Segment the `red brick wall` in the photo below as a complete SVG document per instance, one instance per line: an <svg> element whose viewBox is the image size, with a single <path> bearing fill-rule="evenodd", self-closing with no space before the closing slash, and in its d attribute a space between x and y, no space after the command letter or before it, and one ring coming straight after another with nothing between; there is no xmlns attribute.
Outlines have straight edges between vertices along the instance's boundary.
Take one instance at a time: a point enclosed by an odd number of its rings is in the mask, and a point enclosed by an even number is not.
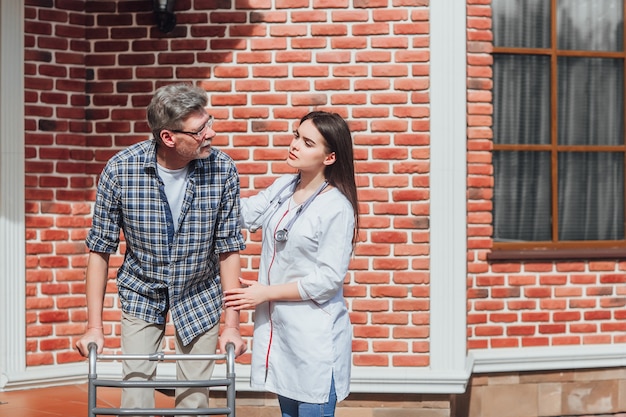
<svg viewBox="0 0 626 417"><path fill-rule="evenodd" d="M27 365L62 363L78 359L71 349L72 339L83 331L86 318L84 288L85 247L83 242L89 222L90 204L94 194L95 176L88 171L87 166L94 161L94 151L89 145L92 126L86 118L90 97L85 93L86 80L85 53L91 49L85 37L85 25L90 19L84 12L83 2L57 2L60 7L52 8L53 2L26 2L25 11L25 118L26 191L26 281ZM30 3L41 5L35 8Z"/></svg>
<svg viewBox="0 0 626 417"><path fill-rule="evenodd" d="M354 133L363 230L345 289L355 326L354 365L428 366L428 282L429 82L428 78L429 40L428 0L375 1L311 1L280 1L236 1L231 9L220 8L221 2L202 0L177 0L177 26L171 34L162 34L155 28L150 1L26 1L26 79L27 335L27 365L62 363L82 360L71 348L85 328L84 273L86 250L84 245L98 173L112 153L149 135L144 110L155 87L175 81L199 83L208 91L218 137L213 144L226 151L238 162L244 195L268 184L276 175L286 171L285 152L295 121L314 108L333 110L347 118ZM105 329L109 348L119 347L119 314L114 280L109 281ZM244 260L244 275L254 277L259 249L258 236L252 236ZM251 334L251 317L244 314L244 333ZM114 266L122 261L117 255Z"/></svg>
<svg viewBox="0 0 626 417"><path fill-rule="evenodd" d="M429 35L428 0L344 1L309 1L238 1L228 10L219 1L178 0L178 25L171 34L162 34L155 28L150 1L27 0L25 12L25 83L27 274L27 362L29 366L80 361L72 346L85 328L84 272L86 257L84 239L89 226L97 176L106 160L116 151L148 136L144 109L156 87L176 80L201 84L209 93L218 135L214 144L234 157L242 176L242 194L247 195L288 169L283 161L294 121L313 108L330 109L345 116L354 132L363 228L346 287L354 329L354 364L358 366L427 366L429 362ZM610 262L554 262L490 263L485 259L492 245L491 66L490 0L468 0L468 343L469 349L624 342L626 264ZM119 314L114 279L110 281L105 309L107 347L119 347ZM252 235L244 257L244 275L254 277L259 250L258 235ZM245 313L243 332L251 335L251 316ZM112 258L111 279L122 257Z"/></svg>

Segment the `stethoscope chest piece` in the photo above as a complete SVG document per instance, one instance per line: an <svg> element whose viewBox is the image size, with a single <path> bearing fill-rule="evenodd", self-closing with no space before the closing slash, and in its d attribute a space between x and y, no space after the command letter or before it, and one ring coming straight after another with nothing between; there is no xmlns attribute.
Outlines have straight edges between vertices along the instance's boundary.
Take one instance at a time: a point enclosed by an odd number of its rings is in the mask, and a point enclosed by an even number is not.
<svg viewBox="0 0 626 417"><path fill-rule="evenodd" d="M281 229L275 232L275 240L278 242L283 242L287 241L288 237L288 230L286 229Z"/></svg>

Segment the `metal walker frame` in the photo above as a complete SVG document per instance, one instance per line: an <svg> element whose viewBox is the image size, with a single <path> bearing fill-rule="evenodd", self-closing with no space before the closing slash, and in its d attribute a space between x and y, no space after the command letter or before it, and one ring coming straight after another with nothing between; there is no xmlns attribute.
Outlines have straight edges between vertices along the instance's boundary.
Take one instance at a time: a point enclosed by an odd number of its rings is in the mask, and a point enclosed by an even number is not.
<svg viewBox="0 0 626 417"><path fill-rule="evenodd" d="M234 344L228 342L226 354L167 354L160 352L149 354L97 354L97 347L96 343L89 343L88 405L88 416L107 415L164 415L170 416L179 415L225 415L229 417L235 417L235 374L234 367L235 361ZM225 386L227 403L225 408L199 408L195 409L183 408L98 408L96 402L97 392L97 387L132 388L159 388L163 389L199 387L218 387ZM226 360L226 379L191 380L183 381L175 380L131 381L98 379L96 369L97 360L142 360L155 361L178 360Z"/></svg>

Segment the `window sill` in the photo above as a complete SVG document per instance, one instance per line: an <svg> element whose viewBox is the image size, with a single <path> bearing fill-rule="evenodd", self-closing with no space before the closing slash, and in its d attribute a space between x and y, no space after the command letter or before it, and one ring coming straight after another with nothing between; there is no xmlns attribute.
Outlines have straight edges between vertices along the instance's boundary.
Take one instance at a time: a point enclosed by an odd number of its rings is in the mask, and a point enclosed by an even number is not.
<svg viewBox="0 0 626 417"><path fill-rule="evenodd" d="M604 248L582 249L559 248L557 249L543 249L523 250L501 249L495 249L487 255L487 260L491 262L530 261L569 261L576 260L580 261L595 260L626 260L626 248Z"/></svg>

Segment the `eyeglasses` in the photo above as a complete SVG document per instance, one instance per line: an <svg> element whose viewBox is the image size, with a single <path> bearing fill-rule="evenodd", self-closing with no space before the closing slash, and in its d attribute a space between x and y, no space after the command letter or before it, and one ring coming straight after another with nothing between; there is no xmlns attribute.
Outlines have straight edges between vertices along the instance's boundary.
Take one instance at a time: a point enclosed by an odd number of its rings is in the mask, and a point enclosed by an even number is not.
<svg viewBox="0 0 626 417"><path fill-rule="evenodd" d="M207 128L212 128L212 127L214 120L214 116L210 115L209 118L205 124L198 131L194 132L179 130L173 129L169 129L171 132L184 134L188 135L192 137L197 141L201 141L203 139L203 135L206 131Z"/></svg>

